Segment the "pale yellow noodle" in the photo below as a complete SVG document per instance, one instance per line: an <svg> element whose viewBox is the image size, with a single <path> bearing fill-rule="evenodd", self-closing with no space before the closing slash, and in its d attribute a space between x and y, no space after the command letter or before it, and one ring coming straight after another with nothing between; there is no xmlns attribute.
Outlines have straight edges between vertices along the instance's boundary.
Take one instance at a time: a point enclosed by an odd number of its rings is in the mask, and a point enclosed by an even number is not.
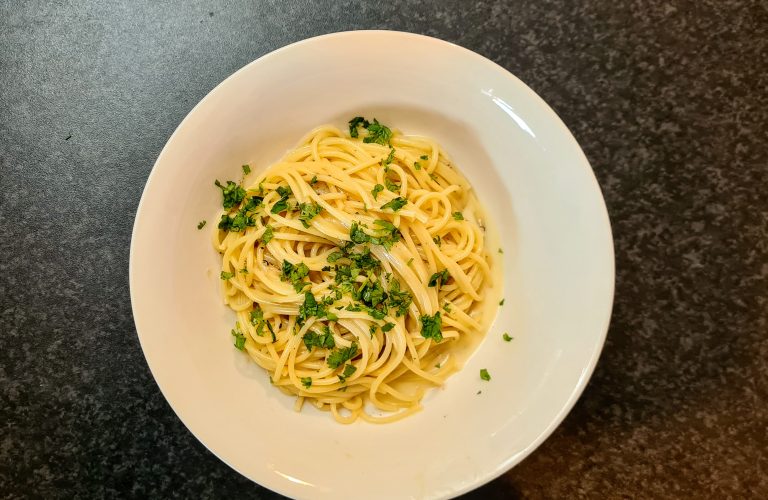
<svg viewBox="0 0 768 500"><path fill-rule="evenodd" d="M437 143L426 137L404 136L395 131L388 144L364 143L364 129L356 139L331 126L321 126L311 131L280 161L244 183L247 199L224 215L233 218L252 195L261 198L261 205L251 214L251 223L240 230L215 229L212 244L222 257L223 301L238 313L234 336L244 335L244 351L269 373L271 382L281 391L296 396L295 410L301 411L305 401L331 413L339 423L351 423L358 419L374 423L390 423L419 411L426 389L440 385L459 367L456 354L483 336L493 313L486 306L494 278L490 256L485 247L485 229L479 222L483 218L474 192ZM360 303L346 291L337 296L336 268L328 259L351 240L349 231L355 224L370 236L377 236L375 220L386 220L398 228L397 240L390 248L374 243L345 248L354 255L367 246L381 268L370 276L363 271L352 281L357 288L379 283L388 294L395 281L412 299L402 316L390 307L382 319L375 319L370 312L344 309ZM308 292L319 302L329 296L326 308L335 318L312 316L302 322L298 316ZM309 268L305 288L298 291L280 275L284 261ZM423 317L433 318L441 314L442 340L422 336ZM334 348L306 347L305 336L322 336L325 332L333 337ZM329 366L329 356L355 345L356 354L337 367ZM289 209L272 214L270 209L282 199L276 188L290 186ZM298 204L314 204L322 210L308 221L299 220ZM429 277L446 270L451 275L446 282L428 287ZM380 207L400 196L408 202L397 211ZM372 192L376 186L393 186L393 190L382 189ZM268 243L263 242L268 231L274 235ZM385 332L380 328L389 323L392 329ZM343 369L354 371L344 378ZM393 148L392 162L385 165ZM259 309L264 316L251 315Z"/></svg>

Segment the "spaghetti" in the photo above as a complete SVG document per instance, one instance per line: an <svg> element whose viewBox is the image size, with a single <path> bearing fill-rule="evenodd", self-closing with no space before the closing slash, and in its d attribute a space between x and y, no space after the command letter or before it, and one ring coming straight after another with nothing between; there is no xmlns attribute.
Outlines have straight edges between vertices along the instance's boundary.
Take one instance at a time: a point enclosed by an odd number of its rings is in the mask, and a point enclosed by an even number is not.
<svg viewBox="0 0 768 500"><path fill-rule="evenodd" d="M491 316L485 306L493 283L481 212L472 188L433 139L403 135L377 122L357 117L351 121L349 135L330 125L311 130L284 158L256 177L247 187L231 181L221 185L225 210L213 236L214 246L222 256L223 301L238 314L233 334L236 347L246 351L255 362L269 372L272 385L296 398L297 411L305 401L331 413L337 421L348 424L359 418L378 423L394 421L416 412L427 389L440 385L461 366L459 352L475 345L484 334Z"/></svg>

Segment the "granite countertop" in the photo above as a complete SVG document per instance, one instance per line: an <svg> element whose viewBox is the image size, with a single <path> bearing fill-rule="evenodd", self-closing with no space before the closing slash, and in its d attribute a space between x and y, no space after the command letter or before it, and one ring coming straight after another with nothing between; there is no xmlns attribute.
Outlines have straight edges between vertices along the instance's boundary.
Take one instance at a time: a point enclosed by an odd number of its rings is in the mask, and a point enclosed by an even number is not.
<svg viewBox="0 0 768 500"><path fill-rule="evenodd" d="M128 252L134 214L151 167L172 131L196 102L225 77L257 57L296 40L332 31L379 28L419 32L461 44L499 63L526 82L558 112L582 146L594 168L608 206L615 237L617 276L614 314L602 359L582 398L556 432L520 466L468 496L472 498L641 497L768 497L768 71L768 5L758 1L443 1L339 2L273 1L111 2L0 2L0 449L0 498L138 497L273 498L277 496L235 473L198 443L169 408L149 373L132 322L128 284Z"/></svg>

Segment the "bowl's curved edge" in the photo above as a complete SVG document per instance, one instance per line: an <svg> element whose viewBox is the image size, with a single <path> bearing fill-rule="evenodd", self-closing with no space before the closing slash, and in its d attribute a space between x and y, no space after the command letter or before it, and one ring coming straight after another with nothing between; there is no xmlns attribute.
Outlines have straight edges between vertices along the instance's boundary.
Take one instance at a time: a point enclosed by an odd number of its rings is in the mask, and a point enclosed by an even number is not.
<svg viewBox="0 0 768 500"><path fill-rule="evenodd" d="M600 341L596 343L588 365L584 370L577 385L562 409L538 437L530 445L501 464L492 472L480 477L475 481L455 489L451 494L455 497L473 490L501 476L527 457L546 440L563 421L573 408L585 389L595 369L604 345L610 323L615 295L615 254L611 224L606 204L593 169L574 136L556 112L530 87L502 66L473 51L448 41L414 33L385 30L359 30L335 32L297 41L265 54L237 70L217 85L190 110L171 135L158 156L147 179L134 217L129 254L129 288L134 322L144 357L158 387L171 408L189 431L215 456L231 468L246 477L244 473L213 450L187 423L155 375L139 331L135 295L136 274L134 261L137 231L140 225L145 196L169 145L184 127L188 119L228 82L255 65L269 58L277 57L282 52L326 38L379 35L417 39L464 52L481 63L492 66L527 92L555 121L580 152L580 160L590 174L594 192L601 201L603 227L606 231L604 243L610 248L610 297L604 319ZM283 495L290 495L291 491L271 485L257 484Z"/></svg>

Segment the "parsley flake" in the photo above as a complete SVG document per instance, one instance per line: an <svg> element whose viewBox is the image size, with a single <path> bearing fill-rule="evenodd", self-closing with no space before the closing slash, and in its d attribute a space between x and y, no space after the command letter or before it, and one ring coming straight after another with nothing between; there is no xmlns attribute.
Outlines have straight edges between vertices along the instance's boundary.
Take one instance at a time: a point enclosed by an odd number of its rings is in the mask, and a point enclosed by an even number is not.
<svg viewBox="0 0 768 500"><path fill-rule="evenodd" d="M421 329L422 338L435 340L435 342L439 342L443 339L441 329L442 324L440 312L436 312L434 316L422 315L420 319L422 324Z"/></svg>
<svg viewBox="0 0 768 500"><path fill-rule="evenodd" d="M504 341L509 342L514 338L509 335L509 334L505 332L502 337Z"/></svg>
<svg viewBox="0 0 768 500"><path fill-rule="evenodd" d="M377 200L377 197L380 192L384 190L384 186L380 184L376 184L372 190L371 192L373 196L374 200Z"/></svg>
<svg viewBox="0 0 768 500"><path fill-rule="evenodd" d="M380 123L374 117L373 123L369 123L367 127L368 135L363 140L364 143L375 143L383 145L388 145L392 135L392 131L386 126Z"/></svg>
<svg viewBox="0 0 768 500"><path fill-rule="evenodd" d="M347 364L344 369L342 374L338 375L339 379L341 383L345 383L347 378L354 374L357 368L353 365L351 364Z"/></svg>
<svg viewBox="0 0 768 500"><path fill-rule="evenodd" d="M197 229L199 230L203 228L207 223L207 221L205 220L201 220L197 225Z"/></svg>
<svg viewBox="0 0 768 500"><path fill-rule="evenodd" d="M362 125L366 129L369 127L370 123L361 116L358 116L353 118L353 119L349 121L349 126L350 136L353 138L357 138L359 134L358 133L358 127Z"/></svg>
<svg viewBox="0 0 768 500"><path fill-rule="evenodd" d="M464 217L462 213L458 211L452 213L454 220L460 221L464 220Z"/></svg>
<svg viewBox="0 0 768 500"><path fill-rule="evenodd" d="M353 342L350 347L348 347L337 349L331 352L327 359L327 363L330 368L338 368L339 366L353 358L357 354L358 348L357 342Z"/></svg>
<svg viewBox="0 0 768 500"><path fill-rule="evenodd" d="M262 235L261 240L263 244L266 244L273 239L274 235L274 230L272 226L268 225L267 225Z"/></svg>
<svg viewBox="0 0 768 500"><path fill-rule="evenodd" d="M243 165L242 164L242 169L244 173L246 175L251 173L251 169L249 165L247 164Z"/></svg>
<svg viewBox="0 0 768 500"><path fill-rule="evenodd" d="M309 389L312 385L312 378L310 377L302 377L300 380L304 388Z"/></svg>
<svg viewBox="0 0 768 500"><path fill-rule="evenodd" d="M320 213L322 212L323 208L319 204L311 203L301 203L298 207L300 212L299 219L302 223L305 228L309 228L310 226L309 222Z"/></svg>
<svg viewBox="0 0 768 500"><path fill-rule="evenodd" d="M246 191L238 184L232 181L227 181L226 186L221 184L217 179L214 184L222 190L223 202L223 208L229 209L239 204L246 195Z"/></svg>
<svg viewBox="0 0 768 500"><path fill-rule="evenodd" d="M394 212L398 211L407 204L407 200L401 197L397 197L389 202L381 206L380 210L383 210L389 208Z"/></svg>
<svg viewBox="0 0 768 500"><path fill-rule="evenodd" d="M491 377L487 369L484 368L480 370L480 378L485 381L490 381L491 379Z"/></svg>
<svg viewBox="0 0 768 500"><path fill-rule="evenodd" d="M231 333L234 338L234 346L239 350L243 351L246 342L246 338L239 328L239 324L236 324L236 328L231 330Z"/></svg>
<svg viewBox="0 0 768 500"><path fill-rule="evenodd" d="M235 276L235 273L226 272L222 271L220 275L220 279L224 280L228 280Z"/></svg>
<svg viewBox="0 0 768 500"><path fill-rule="evenodd" d="M429 278L428 287L442 286L447 282L450 277L450 275L447 269L443 270L435 273Z"/></svg>

